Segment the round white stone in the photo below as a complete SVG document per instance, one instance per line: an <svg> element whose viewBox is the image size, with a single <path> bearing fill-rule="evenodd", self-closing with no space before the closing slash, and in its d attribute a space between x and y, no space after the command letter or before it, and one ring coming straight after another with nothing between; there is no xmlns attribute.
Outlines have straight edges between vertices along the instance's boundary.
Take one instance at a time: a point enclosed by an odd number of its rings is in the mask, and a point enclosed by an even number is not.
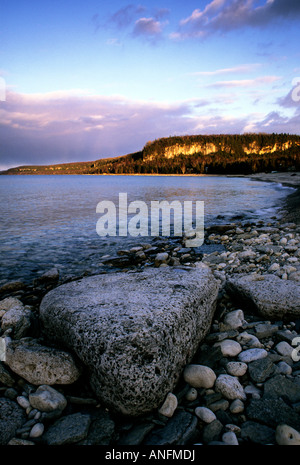
<svg viewBox="0 0 300 465"><path fill-rule="evenodd" d="M240 344L236 341L230 339L226 339L220 342L219 342L214 345L215 347L219 346L224 357L234 357L238 355L242 350L242 348Z"/></svg>
<svg viewBox="0 0 300 465"><path fill-rule="evenodd" d="M191 386L195 388L205 388L207 389L213 387L216 379L216 375L212 369L203 365L191 364L186 366L183 373L183 377L185 381Z"/></svg>
<svg viewBox="0 0 300 465"><path fill-rule="evenodd" d="M210 423L216 419L216 416L213 411L206 407L202 407L204 406L200 407L195 408L195 412L196 416L204 422L206 423Z"/></svg>
<svg viewBox="0 0 300 465"><path fill-rule="evenodd" d="M172 393L170 391L167 396L163 404L159 410L159 413L166 417L171 418L173 415L177 407L178 403L177 397Z"/></svg>

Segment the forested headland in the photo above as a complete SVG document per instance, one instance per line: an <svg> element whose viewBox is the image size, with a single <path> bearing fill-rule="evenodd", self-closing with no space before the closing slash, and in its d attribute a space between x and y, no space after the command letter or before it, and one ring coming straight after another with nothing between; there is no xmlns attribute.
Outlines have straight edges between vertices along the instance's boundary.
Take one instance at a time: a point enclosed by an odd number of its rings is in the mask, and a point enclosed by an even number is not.
<svg viewBox="0 0 300 465"><path fill-rule="evenodd" d="M249 174L263 172L295 170L300 170L300 136L287 134L263 134L226 135L191 135L167 137L147 142L141 151L117 157L100 159L88 162L79 162L50 165L22 166L10 169L0 174L88 174L92 175L103 174L234 174Z"/></svg>

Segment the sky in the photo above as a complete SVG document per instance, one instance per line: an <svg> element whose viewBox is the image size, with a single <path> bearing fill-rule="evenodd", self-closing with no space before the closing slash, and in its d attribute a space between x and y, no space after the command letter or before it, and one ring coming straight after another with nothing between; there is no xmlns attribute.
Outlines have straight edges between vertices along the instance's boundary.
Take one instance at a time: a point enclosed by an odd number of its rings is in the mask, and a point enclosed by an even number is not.
<svg viewBox="0 0 300 465"><path fill-rule="evenodd" d="M147 142L163 137L191 134L239 134L255 132L300 134L300 0L294 0L147 0L135 1L65 0L1 0L0 15L0 170L15 166L35 164L39 165L93 160L123 155L141 150Z"/></svg>

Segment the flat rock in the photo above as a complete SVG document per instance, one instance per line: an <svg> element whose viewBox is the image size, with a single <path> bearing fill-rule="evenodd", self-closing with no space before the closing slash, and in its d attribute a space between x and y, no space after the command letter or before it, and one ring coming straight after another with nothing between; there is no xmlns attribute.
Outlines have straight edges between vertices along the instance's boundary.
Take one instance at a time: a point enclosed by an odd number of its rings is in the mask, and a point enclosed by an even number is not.
<svg viewBox="0 0 300 465"><path fill-rule="evenodd" d="M158 430L154 431L149 435L144 443L146 445L164 446L175 445L183 445L188 444L193 437L197 429L197 425L198 421L196 417L190 413L183 410L175 412L174 416L168 421L166 425Z"/></svg>
<svg viewBox="0 0 300 465"><path fill-rule="evenodd" d="M275 430L269 427L270 426L263 425L257 422L251 421L247 421L242 424L241 429L241 436L244 440L259 444L275 444Z"/></svg>
<svg viewBox="0 0 300 465"><path fill-rule="evenodd" d="M246 410L246 414L250 420L253 420L266 425L272 428L276 425L281 424L287 424L298 431L300 427L300 417L298 413L290 406L286 403L280 398L274 397L265 397L265 396L261 399L252 399L249 404Z"/></svg>
<svg viewBox="0 0 300 465"><path fill-rule="evenodd" d="M230 294L240 302L243 302L245 306L252 308L266 319L276 319L284 317L288 317L292 318L300 316L300 287L298 283L290 280L283 280L275 275L253 275L246 275L236 278L232 278L227 281L227 289Z"/></svg>
<svg viewBox="0 0 300 465"><path fill-rule="evenodd" d="M291 403L296 403L300 401L300 388L298 384L291 379L288 378L283 375L276 375L265 382L264 387L264 396L273 397L278 397L282 396L282 397L287 399Z"/></svg>
<svg viewBox="0 0 300 465"><path fill-rule="evenodd" d="M41 302L40 316L45 336L55 343L62 345L75 353L89 371L91 386L99 399L114 410L127 415L137 416L160 406L168 393L172 391L179 379L183 369L192 359L201 342L209 331L215 310L219 286L207 266L187 270L166 268L154 268L135 273L123 273L119 272L90 277L63 285L49 292Z"/></svg>
<svg viewBox="0 0 300 465"><path fill-rule="evenodd" d="M45 442L49 445L66 445L73 444L85 439L88 435L89 429L91 423L91 419L90 415L86 414L79 413L75 413L70 415L65 416L56 421L53 425L50 426L43 438Z"/></svg>
<svg viewBox="0 0 300 465"><path fill-rule="evenodd" d="M250 362L248 366L249 373L251 378L254 382L259 383L263 382L274 372L275 366L271 359L267 355L267 357Z"/></svg>

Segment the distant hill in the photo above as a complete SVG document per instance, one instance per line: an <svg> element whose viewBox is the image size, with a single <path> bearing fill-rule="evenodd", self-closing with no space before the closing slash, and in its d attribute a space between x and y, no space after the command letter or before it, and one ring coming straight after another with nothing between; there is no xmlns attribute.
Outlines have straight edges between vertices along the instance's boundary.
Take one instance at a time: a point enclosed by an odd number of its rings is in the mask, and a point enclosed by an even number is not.
<svg viewBox="0 0 300 465"><path fill-rule="evenodd" d="M65 174L190 174L248 174L267 171L300 170L300 136L285 134L263 134L228 135L204 135L178 136L158 139L147 143L141 151L114 158L109 158L86 162L79 162L51 165L19 166L0 173L7 175L23 175L34 174L38 175Z"/></svg>

